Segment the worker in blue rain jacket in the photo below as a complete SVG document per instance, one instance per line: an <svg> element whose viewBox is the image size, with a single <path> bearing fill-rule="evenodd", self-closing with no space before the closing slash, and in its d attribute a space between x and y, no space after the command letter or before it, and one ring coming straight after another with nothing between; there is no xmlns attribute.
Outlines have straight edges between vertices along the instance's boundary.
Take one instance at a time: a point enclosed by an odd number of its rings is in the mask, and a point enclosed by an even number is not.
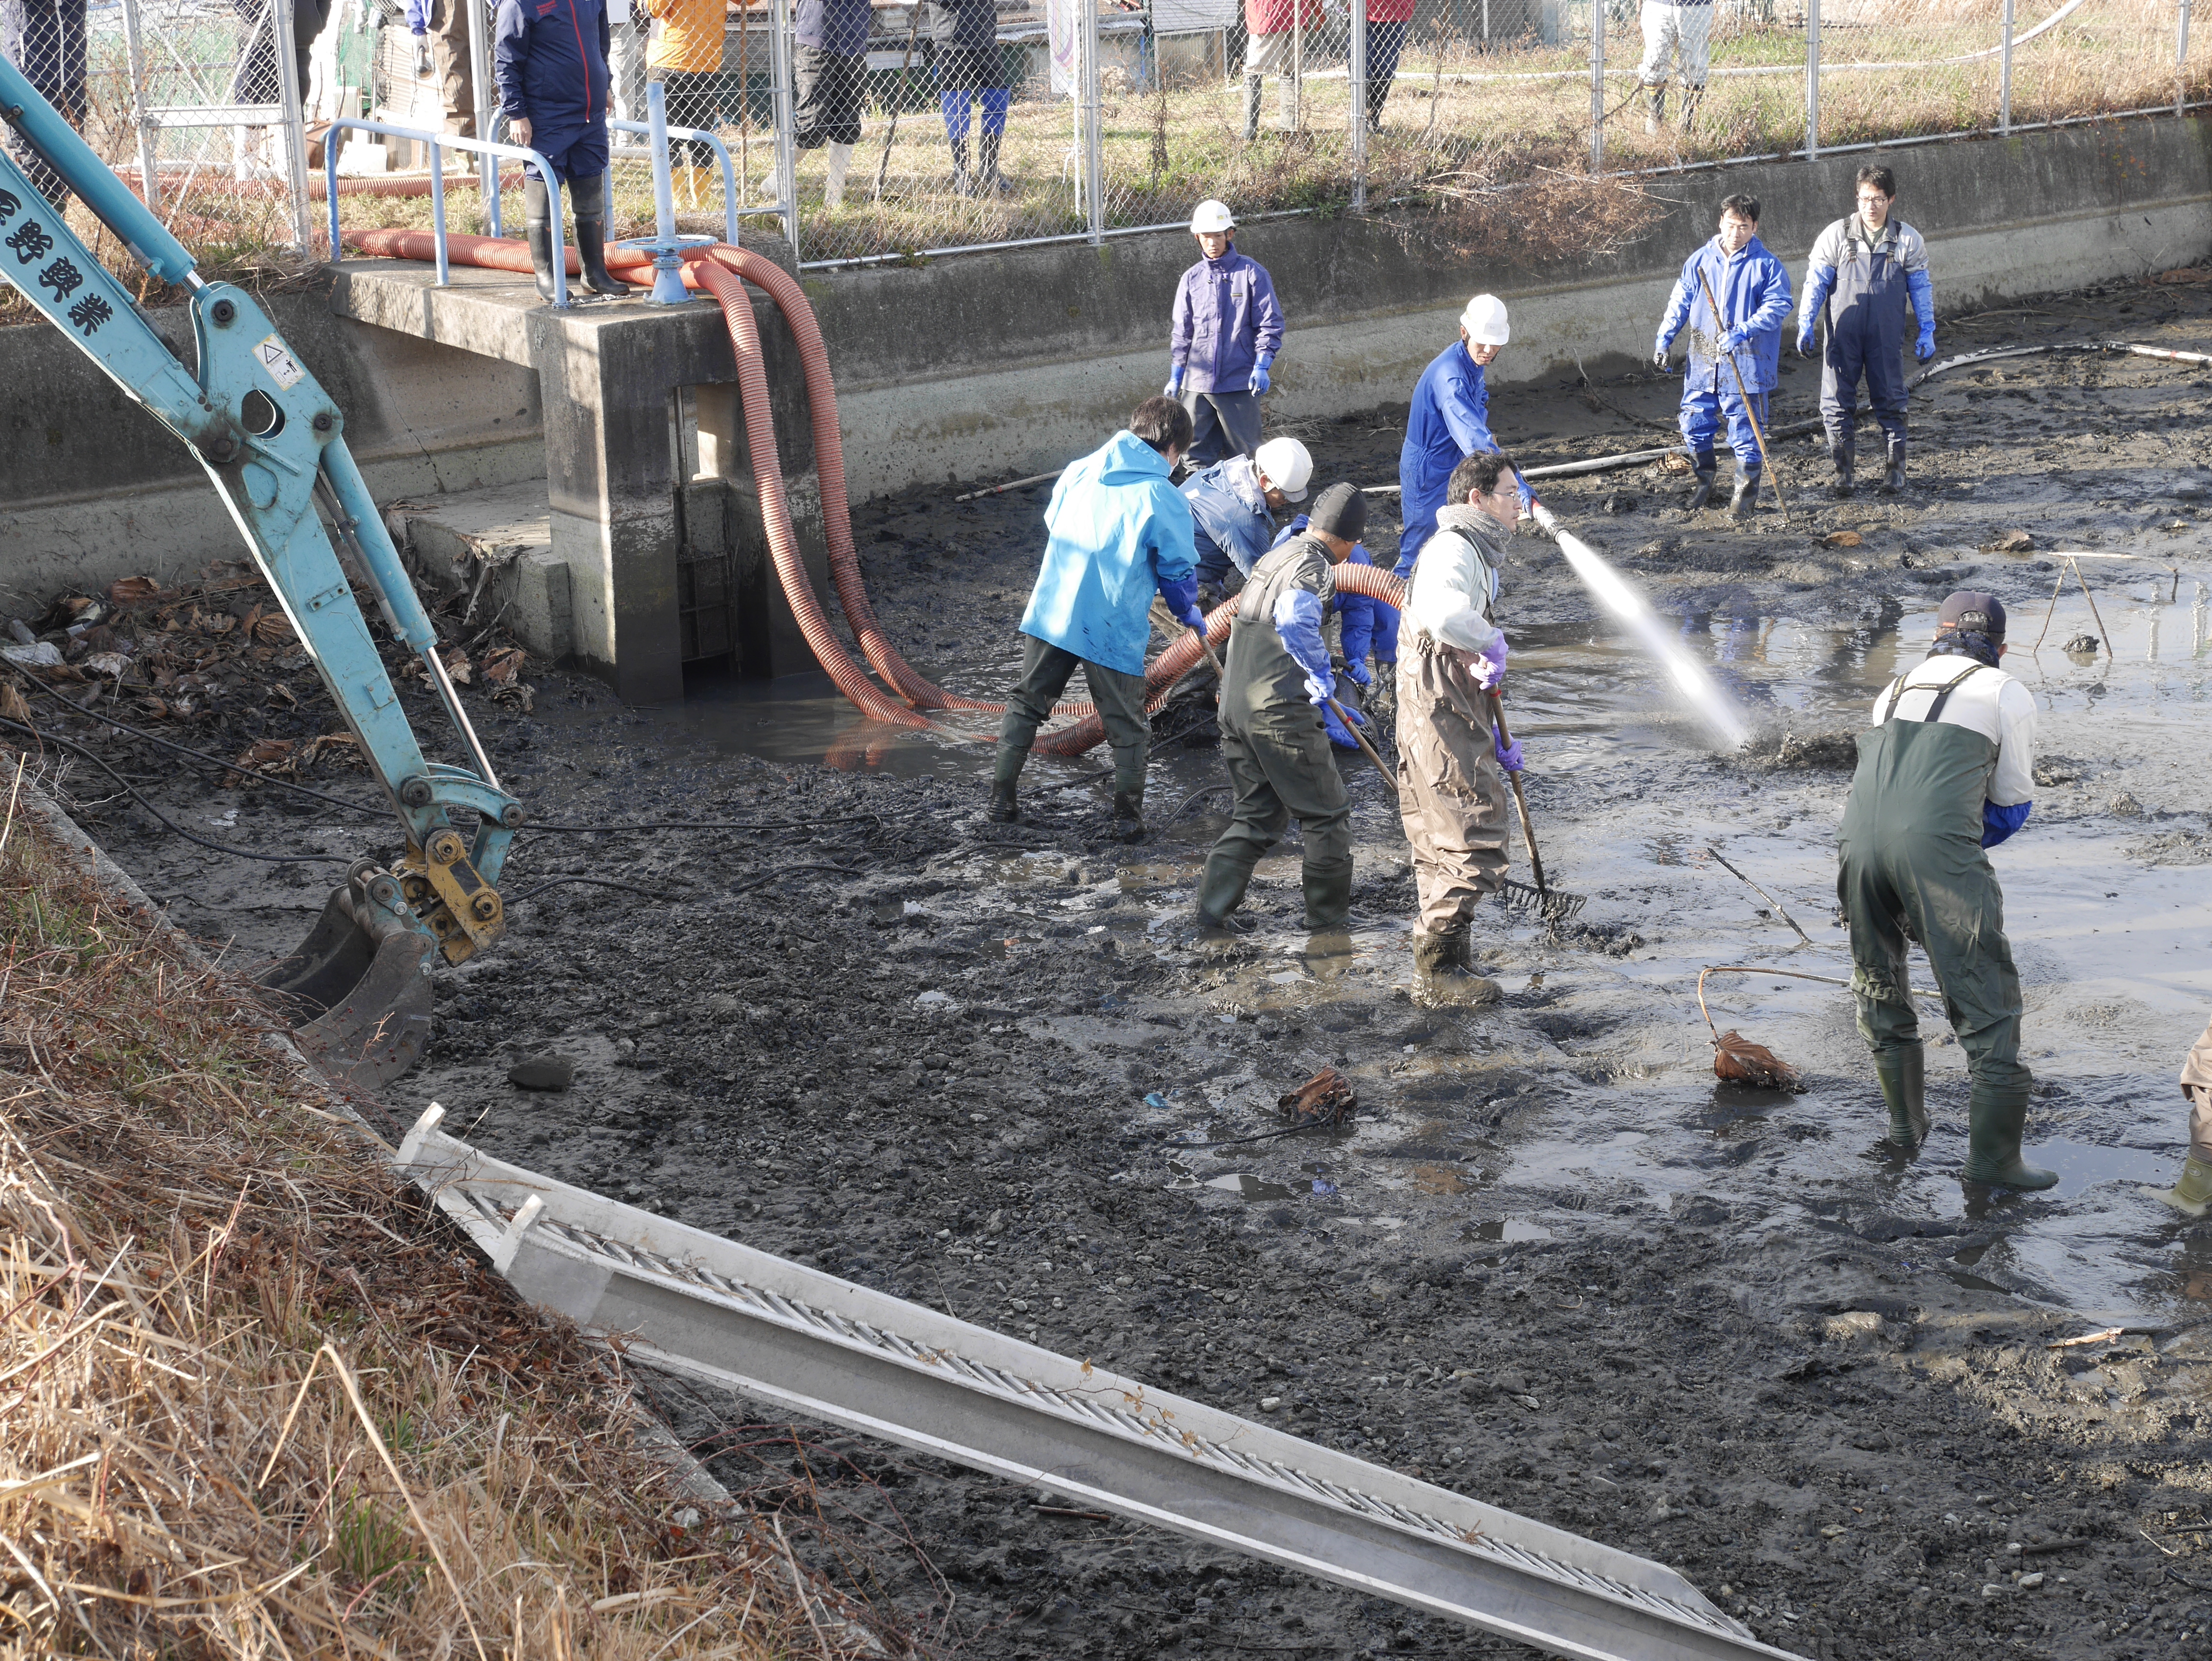
<svg viewBox="0 0 2212 1661"><path fill-rule="evenodd" d="M1145 673L1151 599L1157 590L1178 623L1202 633L1206 621L1197 605L1190 508L1169 478L1191 441L1190 416L1180 404L1164 396L1146 399L1133 412L1128 427L1061 472L1045 514L1048 545L1019 630L1025 638L1022 678L1009 695L986 814L994 823L1018 822L1017 783L1037 732L1079 666L1115 757L1115 791L1110 836L1123 843L1143 840L1142 806L1149 748Z"/></svg>
<svg viewBox="0 0 2212 1661"><path fill-rule="evenodd" d="M1717 235L1686 261L1657 332L1654 365L1665 372L1669 348L1687 325L1689 346L1679 420L1698 481L1687 504L1692 511L1708 504L1717 474L1714 441L1723 419L1735 463L1735 480L1729 513L1740 518L1754 499L1763 465L1759 435L1767 423L1768 396L1777 383L1782 333L1790 309L1791 292L1784 265L1759 240L1759 204L1756 198L1738 192L1723 200ZM1709 293L1722 308L1715 318Z"/></svg>
<svg viewBox="0 0 2212 1661"><path fill-rule="evenodd" d="M1871 1051L1889 1120L1887 1141L1902 1153L1916 1153L1929 1132L1923 1043L1908 970L1908 940L1920 944L1966 1060L1970 1081L1968 1153L1960 1175L1969 1183L2032 1191L2056 1184L2056 1173L2026 1164L2021 1150L2033 1079L2021 1056L2024 995L2004 930L2002 894L1987 852L2018 830L2032 812L2035 697L2000 666L2005 650L2006 611L1993 594L1960 590L1942 602L1929 655L1893 680L1875 703L1839 831L1838 898L1849 928L1858 1028Z"/></svg>
<svg viewBox="0 0 2212 1661"><path fill-rule="evenodd" d="M1273 513L1305 499L1313 465L1308 449L1295 438L1278 437L1261 444L1254 456L1235 455L1188 476L1180 486L1194 517L1194 538L1201 605L1209 610L1221 600L1231 568L1244 578L1276 542Z"/></svg>
<svg viewBox="0 0 2212 1661"><path fill-rule="evenodd" d="M574 235L585 286L595 294L618 297L631 293L630 286L611 277L605 265L606 174L609 157L610 23L604 0L500 0L494 25L495 81L511 142L536 149L550 164L554 178L542 179L535 165L526 164L524 185L526 239L539 294L550 301L554 296L551 225L560 210L558 190L566 184L574 213Z"/></svg>
<svg viewBox="0 0 2212 1661"><path fill-rule="evenodd" d="M1409 576L1422 545L1435 531L1437 511L1446 504L1448 482L1460 462L1470 455L1501 451L1488 426L1486 372L1510 337L1506 307L1495 295L1474 295L1460 317L1458 341L1434 359L1423 373L1413 395L1400 465L1401 526L1396 575ZM1534 501L1523 484L1520 499L1524 513Z"/></svg>
<svg viewBox="0 0 2212 1661"><path fill-rule="evenodd" d="M1387 721L1395 720L1395 693L1399 618L1399 609L1368 595L1336 590L1331 605L1340 622L1339 702ZM1327 710L1323 712L1330 742L1340 749L1357 750L1358 739ZM1273 546L1277 549L1310 530L1310 516L1300 513L1276 536ZM1373 561L1362 544L1356 543L1342 563L1372 568ZM1347 680L1357 692L1345 692Z"/></svg>
<svg viewBox="0 0 2212 1661"><path fill-rule="evenodd" d="M1891 168L1869 165L1857 169L1857 213L1831 224L1817 240L1808 258L1796 343L1800 355L1811 356L1818 323L1827 321L1820 405L1836 474L1834 495L1848 497L1854 489L1858 383L1864 379L1872 411L1886 437L1887 466L1882 489L1891 494L1905 488L1907 440L1907 384L1901 359L1908 320L1917 319L1914 355L1923 362L1936 354L1934 299L1926 246L1919 232L1892 214L1897 183Z"/></svg>
<svg viewBox="0 0 2212 1661"><path fill-rule="evenodd" d="M1202 468L1234 453L1253 455L1261 441L1261 398L1270 389L1272 365L1283 344L1285 321L1267 270L1234 248L1234 218L1224 203L1210 199L1197 204L1190 226L1202 258L1182 274L1172 307L1170 373L1164 394L1182 403L1194 422L1189 465Z"/></svg>

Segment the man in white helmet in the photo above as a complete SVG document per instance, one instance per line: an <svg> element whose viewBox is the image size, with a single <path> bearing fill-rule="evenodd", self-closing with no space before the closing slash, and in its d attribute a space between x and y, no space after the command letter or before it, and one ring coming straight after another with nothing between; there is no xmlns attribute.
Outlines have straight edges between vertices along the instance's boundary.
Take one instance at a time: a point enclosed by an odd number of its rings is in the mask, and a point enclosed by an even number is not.
<svg viewBox="0 0 2212 1661"><path fill-rule="evenodd" d="M1284 317L1267 270L1234 249L1232 215L1224 204L1211 198L1198 204L1190 225L1203 257L1183 274L1172 313L1170 375L1164 392L1182 403L1194 419L1194 437L1188 465L1201 468L1233 453L1253 456L1261 442L1260 397L1270 388L1270 365L1283 344Z"/></svg>
<svg viewBox="0 0 2212 1661"><path fill-rule="evenodd" d="M1254 457L1234 456L1189 476L1179 488L1189 503L1194 519L1197 574L1203 605L1217 604L1231 566L1245 578L1275 542L1273 514L1305 499L1313 464L1308 449L1295 438L1276 437L1260 445Z"/></svg>
<svg viewBox="0 0 2212 1661"><path fill-rule="evenodd" d="M1459 321L1459 340L1431 362L1414 389L1401 459L1401 529L1396 575L1409 576L1420 549L1436 528L1437 510L1447 503L1447 484L1460 462L1472 454L1502 453L1487 424L1486 370L1510 338L1506 307L1495 295L1482 293L1470 300ZM1519 496L1524 513L1532 498L1523 484Z"/></svg>

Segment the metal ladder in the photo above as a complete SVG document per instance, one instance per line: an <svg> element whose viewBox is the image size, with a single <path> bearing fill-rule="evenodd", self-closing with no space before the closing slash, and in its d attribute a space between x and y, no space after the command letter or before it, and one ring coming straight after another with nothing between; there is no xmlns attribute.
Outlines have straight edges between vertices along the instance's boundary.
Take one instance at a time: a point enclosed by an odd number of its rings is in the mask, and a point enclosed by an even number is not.
<svg viewBox="0 0 2212 1661"><path fill-rule="evenodd" d="M395 1164L467 1232L526 1299L569 1317L589 1334L622 1334L622 1352L635 1361L735 1390L774 1407L1077 1498L1081 1501L1562 1655L1598 1661L1675 1661L1675 1658L1790 1657L1759 1641L1671 1569L1128 1378L487 1157L437 1129L444 1110L434 1104L403 1140Z"/></svg>

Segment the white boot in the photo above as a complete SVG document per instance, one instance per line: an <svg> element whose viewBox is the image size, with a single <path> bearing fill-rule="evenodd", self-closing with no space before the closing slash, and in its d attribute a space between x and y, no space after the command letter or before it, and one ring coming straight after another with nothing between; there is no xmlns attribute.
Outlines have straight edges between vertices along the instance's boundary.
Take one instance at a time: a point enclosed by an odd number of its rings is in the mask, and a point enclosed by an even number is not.
<svg viewBox="0 0 2212 1661"><path fill-rule="evenodd" d="M827 146L828 171L824 200L827 207L833 210L841 208L843 201L846 179L854 151L854 145L832 143Z"/></svg>

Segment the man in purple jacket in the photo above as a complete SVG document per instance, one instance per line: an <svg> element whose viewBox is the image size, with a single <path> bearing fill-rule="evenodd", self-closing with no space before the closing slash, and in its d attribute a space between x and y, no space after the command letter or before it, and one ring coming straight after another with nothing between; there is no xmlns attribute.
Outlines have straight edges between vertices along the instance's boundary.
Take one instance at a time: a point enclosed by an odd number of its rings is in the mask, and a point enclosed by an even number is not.
<svg viewBox="0 0 2212 1661"><path fill-rule="evenodd" d="M1204 258L1184 272L1173 306L1170 375L1164 395L1178 399L1193 416L1194 435L1188 465L1194 469L1209 465L1231 453L1255 454L1261 438L1260 398L1270 388L1270 364L1281 347L1285 326L1267 271L1233 248L1233 217L1224 204L1210 199L1199 204L1190 225Z"/></svg>

